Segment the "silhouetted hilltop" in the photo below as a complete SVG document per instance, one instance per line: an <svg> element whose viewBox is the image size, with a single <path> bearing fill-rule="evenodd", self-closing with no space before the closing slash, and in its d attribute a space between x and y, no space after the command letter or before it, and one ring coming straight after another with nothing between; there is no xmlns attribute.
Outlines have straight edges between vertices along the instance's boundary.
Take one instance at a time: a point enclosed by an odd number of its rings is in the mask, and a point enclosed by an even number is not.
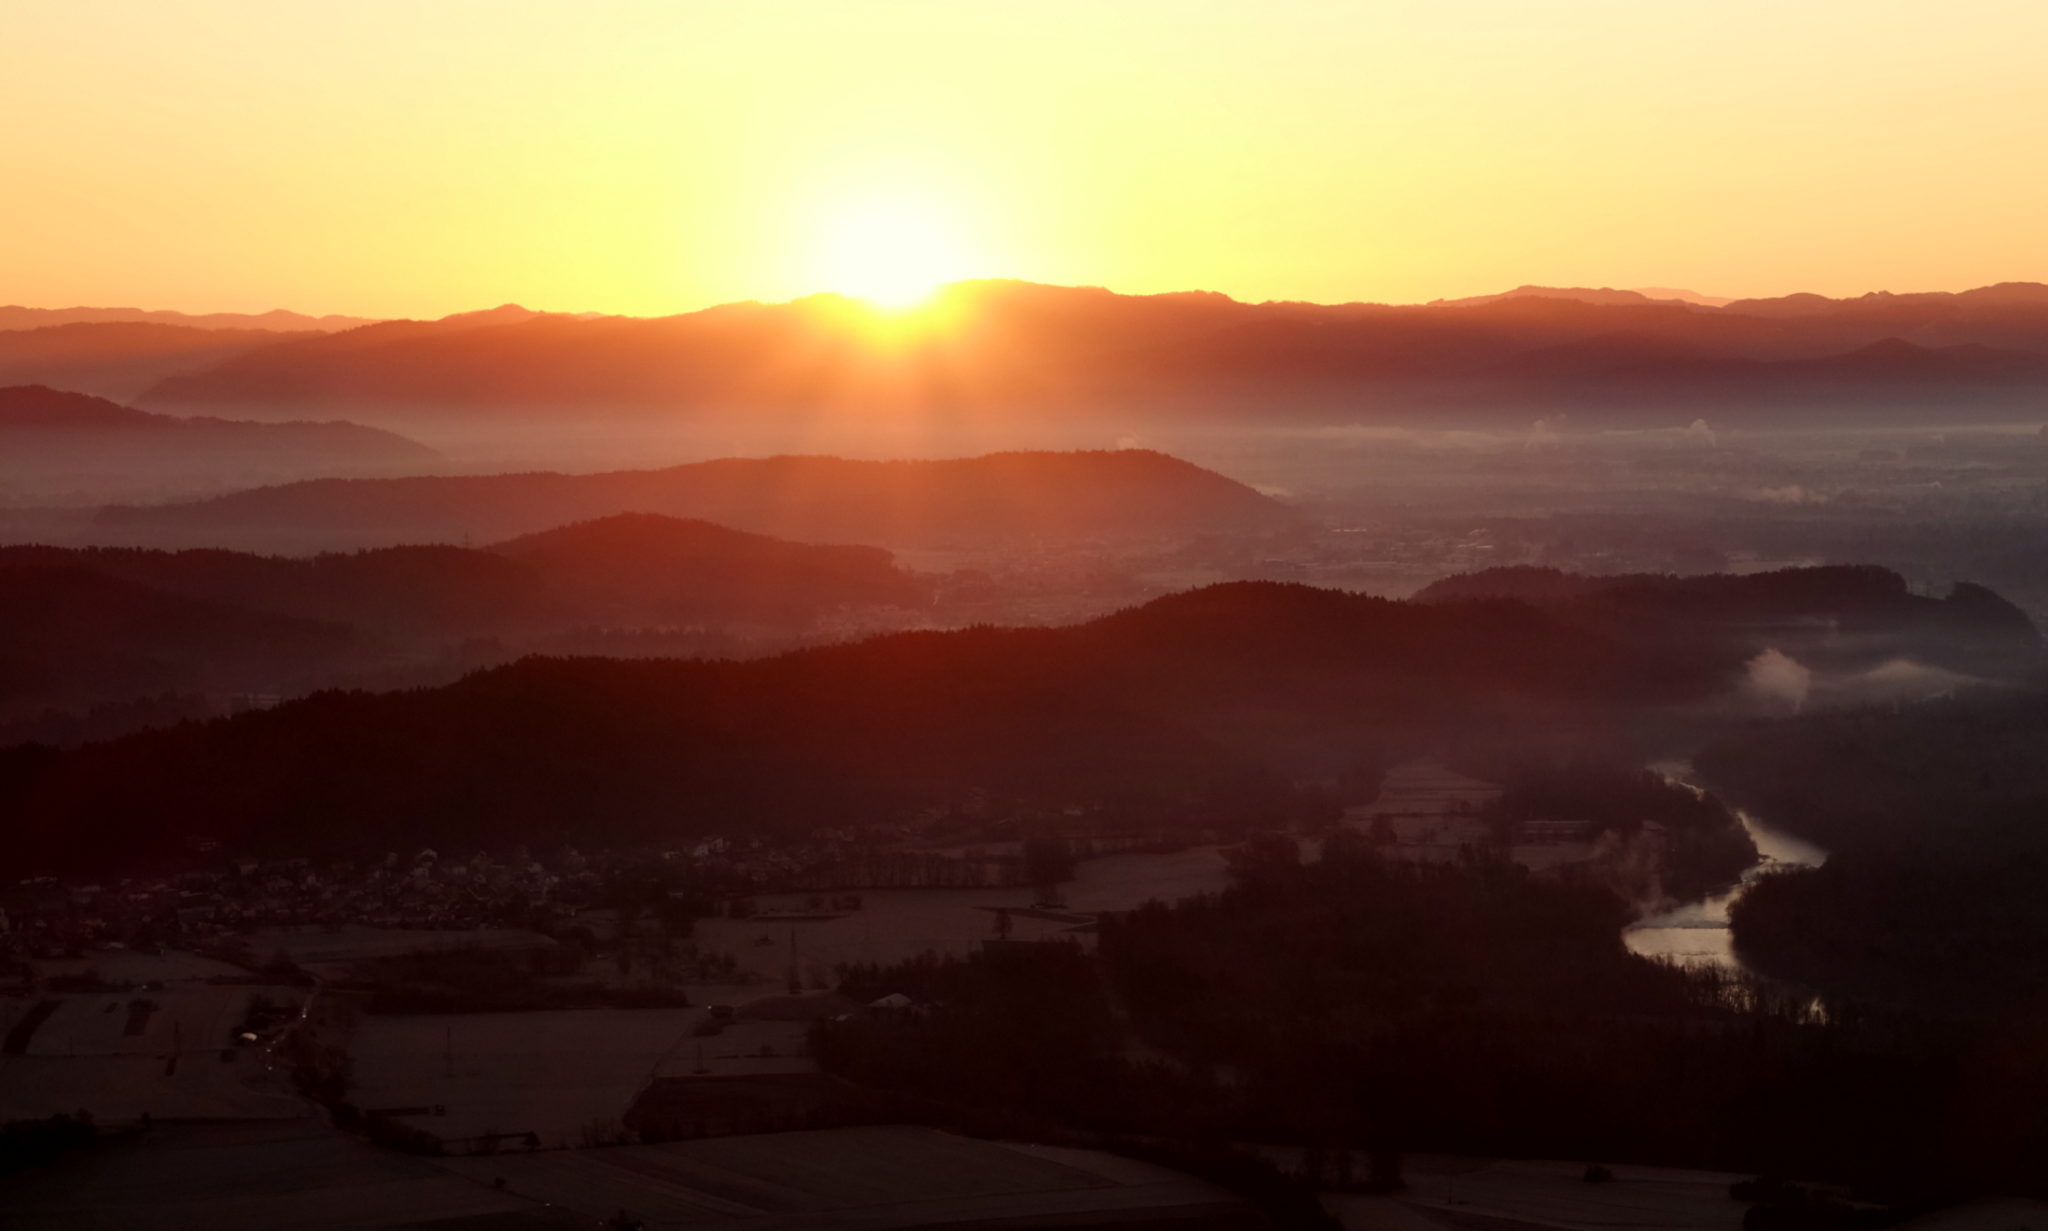
<svg viewBox="0 0 2048 1231"><path fill-rule="evenodd" d="M1294 524L1292 511L1236 481L1153 451L1007 453L953 460L865 461L809 456L719 460L653 470L574 475L550 473L344 481L319 480L251 491L188 504L104 510L98 523L106 531L160 542L184 538L231 544L300 541L335 546L427 541L496 540L630 511L696 519L786 539L904 545L1000 539L1070 541L1081 539L1267 530Z"/></svg>
<svg viewBox="0 0 2048 1231"><path fill-rule="evenodd" d="M148 404L246 406L253 413L364 406L378 414L471 417L484 409L540 417L572 409L707 417L844 410L957 414L993 409L1035 416L1189 414L1265 420L1359 415L1362 397L1375 417L1407 412L1520 414L1531 407L1578 406L1589 396L1609 415L1652 415L1658 398L1708 381L1725 412L1929 403L1932 384L1946 397L2019 408L2047 388L2048 290L2018 283L1959 293L1711 302L1612 289L1522 287L1502 295L1424 305L1241 303L1210 293L1122 297L1103 290L987 280L946 287L927 314L899 320L835 295L779 304L737 304L655 319L533 313L513 306L431 322L391 322L276 344L168 377L148 392ZM1868 349L1892 339L1931 355ZM1561 367L1540 355L1585 355Z"/></svg>
<svg viewBox="0 0 2048 1231"><path fill-rule="evenodd" d="M1581 302L1600 304L1644 304L1656 302L1699 303L1702 298L1691 292L1658 292L1652 289L1576 288L1549 287L1525 284L1506 292L1456 299L1431 300L1427 307L1466 307L1518 298L1573 300Z"/></svg>
<svg viewBox="0 0 2048 1231"><path fill-rule="evenodd" d="M826 607L846 605L921 605L927 598L922 586L894 565L890 552L877 547L799 544L701 521L630 512L513 539L489 549L535 572L568 605L606 613L611 620L652 624L748 618L802 619Z"/></svg>

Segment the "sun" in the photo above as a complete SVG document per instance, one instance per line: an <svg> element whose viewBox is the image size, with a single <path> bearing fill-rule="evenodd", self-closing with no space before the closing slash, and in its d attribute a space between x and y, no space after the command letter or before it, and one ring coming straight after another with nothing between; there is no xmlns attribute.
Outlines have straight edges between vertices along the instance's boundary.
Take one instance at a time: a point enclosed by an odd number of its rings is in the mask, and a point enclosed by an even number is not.
<svg viewBox="0 0 2048 1231"><path fill-rule="evenodd" d="M903 310L923 302L942 284L973 275L969 252L956 224L936 203L911 194L874 194L838 204L827 217L822 238L818 284L823 289L858 298L881 307Z"/></svg>

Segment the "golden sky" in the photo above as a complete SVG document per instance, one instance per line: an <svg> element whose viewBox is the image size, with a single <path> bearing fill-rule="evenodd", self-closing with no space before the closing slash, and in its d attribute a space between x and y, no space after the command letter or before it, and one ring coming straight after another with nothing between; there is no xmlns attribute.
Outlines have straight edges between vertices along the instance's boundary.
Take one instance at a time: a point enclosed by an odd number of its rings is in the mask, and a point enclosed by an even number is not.
<svg viewBox="0 0 2048 1231"><path fill-rule="evenodd" d="M1520 283L1683 287L1724 295L1958 288L2009 279L2048 280L2048 4L2037 0L1434 0L1352 4L1313 0L919 0L0 0L0 302L428 316L498 304L650 314L830 289L889 291L888 277L1006 276L1140 292L1206 288L1245 298L1405 301L1489 292Z"/></svg>

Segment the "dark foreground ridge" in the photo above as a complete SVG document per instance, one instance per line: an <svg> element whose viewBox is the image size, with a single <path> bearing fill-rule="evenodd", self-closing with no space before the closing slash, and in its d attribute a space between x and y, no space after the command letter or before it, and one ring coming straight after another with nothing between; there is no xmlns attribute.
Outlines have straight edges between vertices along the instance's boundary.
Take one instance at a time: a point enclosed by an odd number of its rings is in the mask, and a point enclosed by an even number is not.
<svg viewBox="0 0 2048 1231"><path fill-rule="evenodd" d="M1291 783L1335 779L1365 754L1468 729L1503 735L1569 725L1585 731L1725 695L1740 684L1753 649L1745 626L1659 625L1618 630L1514 601L1403 603L1294 585L1238 583L1184 593L1075 627L902 634L753 661L628 661L532 658L436 689L384 694L323 693L261 713L155 731L67 753L24 747L5 754L0 803L16 821L25 862L60 865L119 851L137 865L176 860L200 836L268 850L352 849L434 843L661 842L688 835L884 822L974 796L1027 808L1114 807L1198 813L1222 800L1238 811L1286 807ZM1910 623L1873 631L1866 652L1885 656L1919 635Z"/></svg>

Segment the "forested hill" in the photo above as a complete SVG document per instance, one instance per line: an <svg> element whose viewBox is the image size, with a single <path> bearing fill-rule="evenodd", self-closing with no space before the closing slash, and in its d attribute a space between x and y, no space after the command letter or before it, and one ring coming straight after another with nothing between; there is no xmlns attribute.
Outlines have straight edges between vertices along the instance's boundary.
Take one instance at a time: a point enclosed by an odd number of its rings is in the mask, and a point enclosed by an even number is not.
<svg viewBox="0 0 2048 1231"><path fill-rule="evenodd" d="M1770 821L1821 844L1830 854L1823 866L1766 878L1740 899L1732 916L1736 942L1752 964L1818 988L1917 1004L1943 1015L1984 1014L2037 1023L2048 991L2048 783L2048 693L2037 687L1993 690L1919 703L1814 714L1733 731L1697 757L1698 769L1713 786Z"/></svg>
<svg viewBox="0 0 2048 1231"><path fill-rule="evenodd" d="M1708 649L1677 661L1646 657L1626 643L1602 643L1522 604L1475 604L1433 608L1295 586L1245 582L1193 592L1076 628L906 634L741 663L531 659L436 689L390 694L323 693L261 713L144 734L63 754L25 748L4 754L0 796L27 865L56 865L119 850L140 864L174 859L193 834L279 851L438 843L653 840L762 827L806 829L889 818L979 795L1023 805L1176 806L1184 816L1224 798L1248 808L1275 806L1283 754L1323 745L1355 757L1386 739L1475 719L1548 721L1706 695L1726 686L1738 666Z"/></svg>
<svg viewBox="0 0 2048 1231"><path fill-rule="evenodd" d="M321 671L359 648L351 630L329 622L247 610L151 589L117 578L66 568L0 567L0 719L12 719L50 707L79 707L170 692L272 692L317 680Z"/></svg>
<svg viewBox="0 0 2048 1231"><path fill-rule="evenodd" d="M427 545L294 557L208 549L183 550L0 546L0 570L31 568L81 571L188 598L256 612L341 622L382 637L484 637L585 624L624 625L749 620L799 624L831 608L865 605L916 606L924 600L923 588L881 548L794 543L705 523L650 515L624 515L559 528L484 548Z"/></svg>
<svg viewBox="0 0 2048 1231"><path fill-rule="evenodd" d="M252 490L188 504L107 509L99 519L101 530L131 541L203 541L210 545L267 545L290 539L334 547L504 539L613 514L636 512L699 520L801 541L918 545L1004 540L1069 542L1093 538L1174 537L1233 531L1265 531L1295 525L1295 512L1243 484L1170 456L1146 450L1015 453L946 460L867 461L818 456L722 459L661 469L574 475L556 473L313 481Z"/></svg>
<svg viewBox="0 0 2048 1231"><path fill-rule="evenodd" d="M435 456L432 450L391 432L347 422L254 422L205 417L186 418L146 412L102 398L36 385L0 387L0 437L11 469L31 459L47 464L77 453L105 466L113 462L108 453L133 453L129 465L151 463L164 468L212 458L224 461L260 457L344 465L368 462L421 462Z"/></svg>
<svg viewBox="0 0 2048 1231"><path fill-rule="evenodd" d="M1746 575L1677 576L1642 574L1590 576L1537 567L1504 567L1445 578L1417 593L1421 603L1505 598L1530 603L1588 627L1606 629L1711 629L1757 648L1775 647L1818 655L1820 661L1853 666L1905 655L1967 671L2004 673L2033 663L2042 649L2040 633L2020 608L1985 587L1961 582L1943 599L1913 593L1900 575L1877 566L1845 565L1787 569Z"/></svg>

